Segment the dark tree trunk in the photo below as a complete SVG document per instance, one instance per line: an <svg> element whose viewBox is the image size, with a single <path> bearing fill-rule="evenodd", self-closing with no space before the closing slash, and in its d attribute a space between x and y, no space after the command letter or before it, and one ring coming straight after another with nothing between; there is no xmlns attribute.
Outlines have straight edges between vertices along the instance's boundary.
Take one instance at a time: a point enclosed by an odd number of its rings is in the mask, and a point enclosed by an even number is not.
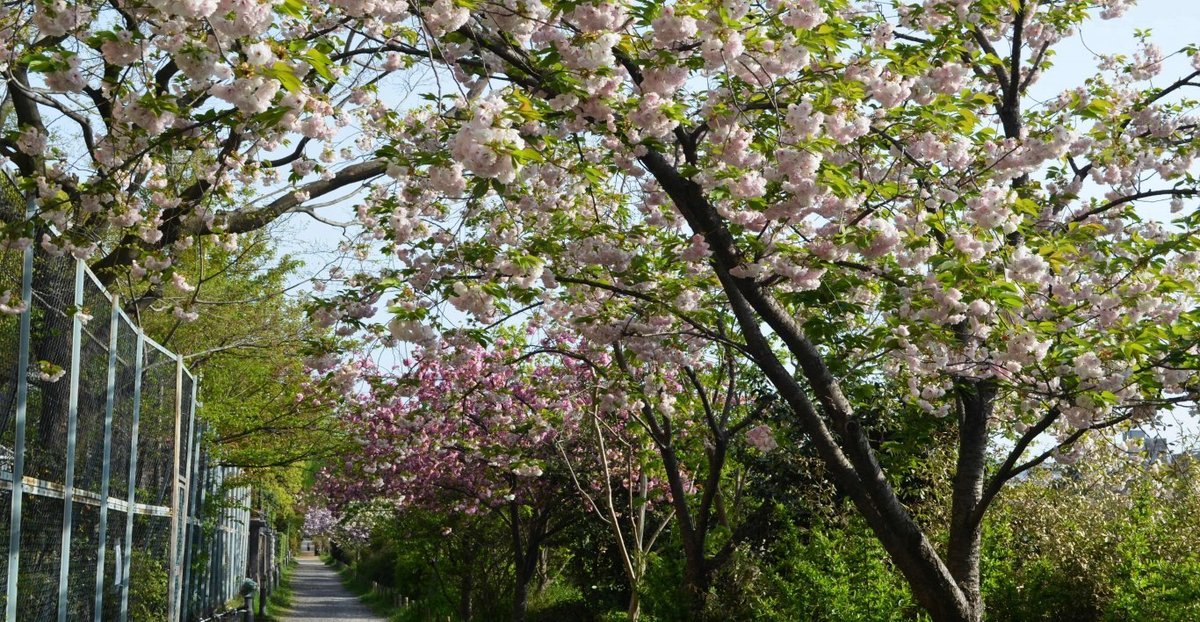
<svg viewBox="0 0 1200 622"><path fill-rule="evenodd" d="M980 590L980 551L981 529L976 517L976 510L982 498L985 475L988 420L993 412L996 390L995 381L962 381L956 389L960 403L959 444L953 487L950 531L947 552L947 567L959 586L971 607L973 620L982 619L982 598Z"/></svg>
<svg viewBox="0 0 1200 622"><path fill-rule="evenodd" d="M544 511L538 513L526 522L527 533L523 535L521 528L522 523L520 508L516 502L511 502L508 507L511 534L514 569L514 587L512 605L512 622L524 622L528 603L529 587L537 572L542 544L546 540L549 521L549 513Z"/></svg>
<svg viewBox="0 0 1200 622"><path fill-rule="evenodd" d="M524 622L528 603L528 597L529 585L534 574L534 568L525 563L518 563L515 573L515 579L512 609L512 622Z"/></svg>
<svg viewBox="0 0 1200 622"><path fill-rule="evenodd" d="M677 516L683 548L685 566L683 592L690 620L703 620L707 606L707 600L711 579L711 571L706 554L707 519L701 516L693 517L692 511L688 504L677 458L673 449L668 443L660 443L660 453L663 459L674 508Z"/></svg>
<svg viewBox="0 0 1200 622"><path fill-rule="evenodd" d="M56 382L31 381L38 393L36 423L31 410L27 421L32 425L27 437L27 474L60 482L64 474L47 471L61 468L67 433L67 419L70 397L71 354L74 317L69 311L74 304L75 275L74 262L68 258L55 258L35 251L35 268L32 281L33 292L30 361L31 367L44 360L66 371Z"/></svg>
<svg viewBox="0 0 1200 622"><path fill-rule="evenodd" d="M685 561L685 568L683 594L687 608L689 620L700 621L708 620L708 603L710 583L710 574L705 564Z"/></svg>
<svg viewBox="0 0 1200 622"><path fill-rule="evenodd" d="M467 571L463 575L460 583L459 594L458 612L459 618L465 622L470 622L473 618L473 601L474 573L472 568L468 567Z"/></svg>

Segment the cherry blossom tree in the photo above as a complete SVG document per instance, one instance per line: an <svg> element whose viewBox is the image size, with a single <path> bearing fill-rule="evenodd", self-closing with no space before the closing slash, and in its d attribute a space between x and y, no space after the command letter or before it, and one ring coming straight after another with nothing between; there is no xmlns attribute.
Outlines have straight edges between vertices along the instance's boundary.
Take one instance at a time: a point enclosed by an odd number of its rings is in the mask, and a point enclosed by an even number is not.
<svg viewBox="0 0 1200 622"><path fill-rule="evenodd" d="M579 360L526 358L521 364L512 362L521 352L503 344L492 350L468 344L421 351L407 375L396 378L364 364L356 379L371 386L368 393L356 396L344 414L347 427L357 432L360 448L324 474L322 488L340 506L387 503L395 510L418 508L467 515L487 515L504 522L511 535L510 550L515 577L513 620L523 620L530 586L547 542L581 516L582 509L559 459L559 451L578 461L587 450L576 441L585 411L591 403L590 369Z"/></svg>
<svg viewBox="0 0 1200 622"><path fill-rule="evenodd" d="M302 528L303 535L311 537L327 536L331 534L337 523L337 519L333 512L327 507L323 505L311 505L304 514L304 520Z"/></svg>
<svg viewBox="0 0 1200 622"><path fill-rule="evenodd" d="M398 27L384 27L379 18L396 15L381 5L326 5L248 0L120 1L86 0L27 0L0 6L0 71L0 163L3 167L4 202L0 207L0 252L15 252L35 245L44 258L32 284L50 308L70 307L71 261L85 259L107 287L121 279L133 293L125 305L141 309L164 298L183 301L169 309L179 321L198 318L197 282L188 282L187 256L205 255L206 245L221 245L226 253L240 249L236 236L265 227L286 213L305 210L304 203L385 172L387 164L372 155L368 134L356 148L343 150L333 141L344 129L371 119L370 109L378 106L375 83L406 64L382 61L365 73L351 70L360 55L381 54L377 38L398 36ZM35 334L34 355L47 379L66 365L62 348ZM65 383L50 383L42 421L49 430L64 416ZM70 333L70 313L47 315L45 335ZM0 291L0 313L21 313L19 291ZM31 218L19 194L33 199ZM10 192L10 176L20 192Z"/></svg>
<svg viewBox="0 0 1200 622"><path fill-rule="evenodd" d="M2 238L11 246L39 245L46 253L86 259L106 283L127 275L152 287L187 286L172 269L176 252L205 239L232 247L237 235L262 228L287 213L306 212L320 219L306 203L384 173L388 164L372 154L374 133L364 132L349 147L337 141L389 111L376 96L379 84L412 61L396 54L418 38L403 2L306 3L301 1L211 0L164 1L32 0L7 4L0 12L0 32L4 36L1 158L36 205L32 220L23 218L24 206L6 208Z"/></svg>
<svg viewBox="0 0 1200 622"><path fill-rule="evenodd" d="M477 337L512 315L540 308L549 322L597 344L633 341L648 360L685 361L726 346L764 375L810 437L830 478L848 494L934 620L980 619L979 543L982 518L1007 481L1049 460L1070 460L1084 435L1196 402L1198 268L1194 96L1200 73L1196 48L1164 51L1144 37L1136 54L1098 58L1097 75L1035 100L1029 89L1047 72L1056 45L1088 20L1120 18L1130 0L832 0L575 1L203 0L31 0L4 6L0 23L6 42L3 153L39 207L33 221L5 216L5 244L86 258L109 280L122 273L181 288L171 269L174 248L259 227L287 212L312 211L313 199L372 180L357 213L367 241L396 259L398 268L348 277L345 290L314 319L352 326L389 301L392 338L433 344L447 305L473 318ZM948 542L937 546L899 500L866 439L859 416L880 381L958 431ZM389 101L380 85L409 67L421 67L428 106Z"/></svg>
<svg viewBox="0 0 1200 622"><path fill-rule="evenodd" d="M709 615L707 604L714 574L729 561L737 546L746 539L756 522L739 514L740 482L729 476L730 453L741 440L758 451L770 451L776 447L770 428L762 423L752 428L774 396L766 395L755 404L752 386L728 349L712 364L671 365L633 358L620 342L614 344L614 371L622 379L623 392L636 399L635 420L651 440L658 456L684 558L683 594L691 617L702 618ZM630 617L635 618L636 611L631 602Z"/></svg>
<svg viewBox="0 0 1200 622"><path fill-rule="evenodd" d="M514 616L523 615L524 599L545 545L559 531L588 512L610 528L629 584L629 618L638 619L650 552L667 527L677 530L686 570L681 591L695 615L703 615L712 579L755 523L740 519L739 482L729 482L729 453L770 401L754 403L743 395L755 389L742 379L731 352L715 365L652 364L616 343L611 354L562 339L522 348L503 340L492 350L461 340L422 350L402 377L393 377L364 362L344 364L330 375L348 393L358 383L371 389L354 397L343 412L344 425L355 433L361 450L345 456L340 466L324 474L323 488L342 508L387 502L399 510L416 508L449 514L496 516L513 532L512 552L516 578ZM762 453L776 448L768 427L761 424L745 434L745 441Z"/></svg>
<svg viewBox="0 0 1200 622"><path fill-rule="evenodd" d="M564 461L571 469L571 475L577 489L589 508L612 532L630 592L626 613L630 622L637 622L641 614L641 593L648 569L650 555L674 516L674 510L657 498L661 493L649 478L644 444L639 442L645 435L627 434L630 428L608 421L594 412L590 419L596 445L597 473L582 481L569 459L564 456ZM595 490L590 486L599 483Z"/></svg>
<svg viewBox="0 0 1200 622"><path fill-rule="evenodd" d="M1098 75L1037 106L1028 91L1049 66L1053 47L1087 19L1119 17L1130 3L1121 0L1042 2L1012 1L895 3L800 0L758 5L732 0L712 3L495 3L469 7L431 5L420 17L427 38L414 54L463 91L387 119L394 140L379 153L393 164L393 181L377 187L362 209L370 228L403 267L355 282L347 300L394 296L392 336L422 343L435 335L444 304L475 319L479 331L531 307L598 344L636 335L649 355L668 360L724 343L760 371L809 435L831 480L849 496L935 620L978 620L982 615L979 561L980 521L1007 481L1049 460L1068 461L1082 436L1196 401L1197 273L1194 88L1200 71L1194 48L1173 52L1193 67L1155 87L1168 56L1146 39L1134 55L1100 59ZM948 543L939 547L901 503L868 442L857 411L873 401L866 388L882 380L958 432Z"/></svg>

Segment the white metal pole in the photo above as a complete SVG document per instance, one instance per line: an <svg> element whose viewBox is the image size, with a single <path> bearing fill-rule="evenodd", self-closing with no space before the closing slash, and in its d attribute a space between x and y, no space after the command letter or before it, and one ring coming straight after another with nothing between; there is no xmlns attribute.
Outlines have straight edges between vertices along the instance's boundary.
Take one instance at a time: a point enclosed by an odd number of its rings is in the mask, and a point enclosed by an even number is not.
<svg viewBox="0 0 1200 622"><path fill-rule="evenodd" d="M96 580L93 618L94 622L101 622L103 605L106 550L108 543L108 519L111 467L111 453L116 385L118 334L120 322L119 299L117 295L112 295L106 401L105 411L103 457L100 493L99 524ZM119 564L121 560L114 560L114 564Z"/></svg>
<svg viewBox="0 0 1200 622"><path fill-rule="evenodd" d="M127 491L128 497L125 531L125 546L122 575L125 579L121 589L120 622L127 622L129 611L130 575L133 546L133 531L136 503L140 410L143 379L145 337L140 329L136 329L137 337L135 359L133 406L131 429L130 454Z"/></svg>
<svg viewBox="0 0 1200 622"><path fill-rule="evenodd" d="M63 515L61 539L58 593L58 622L67 622L68 591L73 514L75 456L78 413L80 368L82 337L82 313L85 270L82 260L76 260L74 302L75 312L72 319L72 333L68 414L64 480Z"/></svg>
<svg viewBox="0 0 1200 622"><path fill-rule="evenodd" d="M23 308L19 321L19 340L16 376L16 390L14 452L13 460L8 559L6 582L6 607L5 616L7 622L17 622L18 585L22 516L23 479L24 475L26 413L28 397L28 372L30 352L32 300L32 281L34 265L34 251L32 242L24 249L21 299ZM31 219L36 211L36 204L31 195L27 200L27 218Z"/></svg>
<svg viewBox="0 0 1200 622"><path fill-rule="evenodd" d="M172 487L171 492L169 548L168 615L167 619L171 622L178 622L179 609L176 597L176 586L178 582L179 546L180 503L181 499L179 471L181 459L182 411L182 388L183 368L182 357L176 354L176 365L174 401L174 435L172 468L170 481Z"/></svg>

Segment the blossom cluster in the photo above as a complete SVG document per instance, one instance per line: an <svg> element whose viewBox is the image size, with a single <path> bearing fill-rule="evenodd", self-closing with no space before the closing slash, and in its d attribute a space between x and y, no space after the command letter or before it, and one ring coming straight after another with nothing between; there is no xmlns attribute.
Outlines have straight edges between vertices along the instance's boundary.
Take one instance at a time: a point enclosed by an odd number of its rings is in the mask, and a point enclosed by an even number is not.
<svg viewBox="0 0 1200 622"><path fill-rule="evenodd" d="M627 2L344 0L276 3L253 0L157 0L118 7L93 0L23 3L0 13L0 31L11 44L1 60L28 84L7 92L17 102L14 131L3 137L3 153L37 203L37 223L4 223L5 243L101 263L179 293L195 286L175 278L173 257L201 239L243 232L318 203L321 196L366 182L355 207L356 240L344 250L362 261L380 252L390 259L353 274L328 275L345 288L313 311L314 320L349 336L387 308L389 338L435 348L444 316L461 315L481 331L524 309L540 308L546 326L604 346L620 341L642 361L687 363L730 336L731 290L750 294L756 309L821 341L822 356L851 382L886 377L919 408L943 416L956 408L954 386L983 380L1000 384L1004 431L1016 431L1045 411L1064 413L1052 432L1063 438L1121 412L1195 396L1197 258L1194 74L1160 85L1171 52L1145 42L1133 55L1099 58L1096 76L1033 105L1030 93L1057 45L1090 16L1075 3L1041 3L1018 11L1003 3L928 0L901 3L885 15L872 3L817 0L682 2L649 6ZM420 63L427 105L396 101L378 85ZM1130 1L1095 2L1103 20L1120 17ZM352 388L363 366L340 366L332 377ZM531 474L543 466L499 460L497 471ZM498 412L535 397L512 389ZM1010 43L1035 54L996 54ZM194 318L196 310L179 306L177 318ZM396 415L415 409L397 397ZM246 192L268 194L247 207Z"/></svg>

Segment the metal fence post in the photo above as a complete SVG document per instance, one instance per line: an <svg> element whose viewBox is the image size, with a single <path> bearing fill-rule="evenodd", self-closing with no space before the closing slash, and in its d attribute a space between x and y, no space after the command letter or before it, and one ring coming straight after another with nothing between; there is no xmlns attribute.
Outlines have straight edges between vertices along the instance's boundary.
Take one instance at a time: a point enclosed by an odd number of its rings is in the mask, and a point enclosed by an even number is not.
<svg viewBox="0 0 1200 622"><path fill-rule="evenodd" d="M218 533L215 539L216 546L218 550L214 555L218 565L214 567L214 580L213 585L214 593L210 596L214 602L227 595L228 582L225 577L229 562L226 556L227 535L229 511L228 507L222 507L218 523ZM220 467L219 490L224 490L226 467Z"/></svg>
<svg viewBox="0 0 1200 622"><path fill-rule="evenodd" d="M131 426L131 441L127 492L128 496L125 532L126 549L122 560L124 581L121 590L120 622L128 621L131 561L133 548L133 531L135 511L138 464L139 427L145 338L140 329L136 329L136 336L133 408Z"/></svg>
<svg viewBox="0 0 1200 622"><path fill-rule="evenodd" d="M197 584L195 564L196 550L202 539L202 531L199 527L200 491L204 481L200 474L201 464L201 444L199 439L204 433L204 425L195 423L195 412L198 407L196 400L199 381L193 383L192 402L193 420L192 430L190 434L191 444L189 451L188 473L189 477L188 493L186 502L188 507L185 532L185 561L183 571L183 599L185 616L192 614L191 607L196 600L196 588Z"/></svg>
<svg viewBox="0 0 1200 622"><path fill-rule="evenodd" d="M215 517L216 523L210 547L210 557L209 572L206 592L206 601L209 606L216 601L221 590L219 585L220 569L219 564L223 563L220 557L221 538L223 537L224 518L224 511L222 507ZM214 478L212 482L210 491L212 495L217 495L220 490L222 471L220 466L214 466Z"/></svg>
<svg viewBox="0 0 1200 622"><path fill-rule="evenodd" d="M213 596L215 601L226 598L230 593L229 588L230 581L228 577L231 561L228 554L229 548L229 534L231 510L226 504L222 509L220 523L222 529L219 536L220 564L217 570L217 581L214 585L217 591ZM224 483L228 478L229 467L222 467L221 488L223 492L228 490ZM226 494L226 500L232 499L232 494L230 490Z"/></svg>
<svg viewBox="0 0 1200 622"><path fill-rule="evenodd" d="M28 372L30 352L32 301L32 282L34 263L34 246L32 242L24 249L21 299L23 307L19 322L19 336L16 389L14 452L10 514L9 542L6 583L6 609L5 614L7 622L17 622L17 598L21 533L22 504L25 450L25 430L28 395ZM27 218L32 218L36 210L36 204L31 195L27 200Z"/></svg>
<svg viewBox="0 0 1200 622"><path fill-rule="evenodd" d="M179 471L181 454L182 426L182 392L183 364L181 355L176 355L174 419L174 434L171 482L172 487L171 498L169 548L168 615L167 619L171 622L177 622L179 615L179 608L176 600L177 566L179 559L179 540L178 533L180 517L180 484Z"/></svg>
<svg viewBox="0 0 1200 622"><path fill-rule="evenodd" d="M226 507L221 507L217 517L217 524L212 543L211 562L211 571L208 598L210 604L214 603L225 594L222 570L225 566L224 551L224 542L227 511ZM216 466L212 491L214 495L221 493L223 489L225 467Z"/></svg>
<svg viewBox="0 0 1200 622"><path fill-rule="evenodd" d="M246 502L244 488L238 487L238 505L235 511L235 520L239 526L236 535L234 554L235 561L234 565L235 572L242 577L248 576L248 563L246 557L246 550L249 544L248 520L244 522L245 516L242 504ZM235 583L240 587L240 579L235 579Z"/></svg>
<svg viewBox="0 0 1200 622"><path fill-rule="evenodd" d="M188 445L180 449L187 452L182 462L182 475L177 474L177 481L181 482L179 519L180 523L175 534L181 539L178 544L180 564L177 576L175 593L179 604L179 619L184 619L189 613L187 599L187 586L189 575L189 557L192 549L190 536L192 511L192 470L194 449L197 445L196 433L196 400L198 380L192 377L189 405L187 416L187 433ZM181 354L178 359L181 371L183 363Z"/></svg>
<svg viewBox="0 0 1200 622"><path fill-rule="evenodd" d="M235 522L238 526L235 535L233 554L234 558L234 569L239 578L235 578L230 584L239 587L241 582L240 577L247 576L247 565L244 553L245 549L249 542L249 533L243 529L242 524L244 516L242 506L244 499L243 489L239 486L237 499L238 504L235 510Z"/></svg>
<svg viewBox="0 0 1200 622"><path fill-rule="evenodd" d="M76 273L74 299L75 312L72 319L72 341L71 346L69 398L64 480L63 515L58 591L58 622L67 622L68 588L73 517L74 477L79 394L79 384L82 340L82 320L79 314L82 310L85 273L82 260L75 260Z"/></svg>
<svg viewBox="0 0 1200 622"><path fill-rule="evenodd" d="M106 552L108 536L108 518L111 466L111 452L116 385L118 334L120 323L119 297L112 294L112 308L111 315L104 431L103 459L101 481L98 535L97 567L93 622L101 622L103 605ZM120 559L113 562L120 563Z"/></svg>
<svg viewBox="0 0 1200 622"><path fill-rule="evenodd" d="M205 564L193 578L193 588L196 600L200 609L199 613L203 615L207 613L208 601L208 583L211 572L211 538L206 538L202 523L197 522L198 546L206 550L207 555ZM207 454L199 445L197 450L198 464L195 476L195 507L198 516L208 497L211 484L212 474L207 465L208 460Z"/></svg>
<svg viewBox="0 0 1200 622"><path fill-rule="evenodd" d="M204 612L208 613L212 599L216 544L219 533L219 516L216 521L211 535L205 544L207 550L208 558L202 579L201 596ZM208 464L209 459L206 451L204 460L206 472L204 492L202 498L202 503L206 502L213 494L215 483L219 474L218 468Z"/></svg>
<svg viewBox="0 0 1200 622"><path fill-rule="evenodd" d="M243 493L242 499L243 503L241 511L241 515L243 526L244 539L239 547L241 561L240 566L247 569L247 575L249 574L248 570L249 558L249 547L251 512L250 508L252 503L250 487L242 487Z"/></svg>

